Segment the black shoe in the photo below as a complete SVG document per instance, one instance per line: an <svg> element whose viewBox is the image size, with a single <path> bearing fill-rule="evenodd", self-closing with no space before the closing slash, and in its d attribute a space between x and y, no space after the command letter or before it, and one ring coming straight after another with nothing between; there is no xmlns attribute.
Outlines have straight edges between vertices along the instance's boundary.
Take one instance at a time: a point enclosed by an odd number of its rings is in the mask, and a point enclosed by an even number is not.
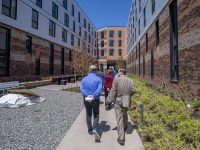
<svg viewBox="0 0 200 150"><path fill-rule="evenodd" d="M89 135L93 135L93 134L92 130L89 130L88 133Z"/></svg>
<svg viewBox="0 0 200 150"><path fill-rule="evenodd" d="M101 101L100 100L100 104L103 104L105 102Z"/></svg>
<svg viewBox="0 0 200 150"><path fill-rule="evenodd" d="M126 131L128 127L127 125L125 128L124 126L124 131Z"/></svg>
<svg viewBox="0 0 200 150"><path fill-rule="evenodd" d="M124 145L125 141L124 140L120 140L118 137L117 141L120 145Z"/></svg>
<svg viewBox="0 0 200 150"><path fill-rule="evenodd" d="M110 109L109 105L106 105L105 108L105 110L109 110Z"/></svg>
<svg viewBox="0 0 200 150"><path fill-rule="evenodd" d="M94 134L95 142L100 142L100 137L96 130L92 130L93 136Z"/></svg>

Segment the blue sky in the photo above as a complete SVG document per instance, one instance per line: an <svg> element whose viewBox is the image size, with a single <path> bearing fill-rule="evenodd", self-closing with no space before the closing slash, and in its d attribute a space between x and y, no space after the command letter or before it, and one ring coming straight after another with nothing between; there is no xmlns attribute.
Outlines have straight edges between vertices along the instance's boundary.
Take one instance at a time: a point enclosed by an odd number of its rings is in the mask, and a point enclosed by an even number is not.
<svg viewBox="0 0 200 150"><path fill-rule="evenodd" d="M87 15L97 28L98 29L107 26L126 26L128 21L128 16L130 8L131 0L76 0L77 2Z"/></svg>

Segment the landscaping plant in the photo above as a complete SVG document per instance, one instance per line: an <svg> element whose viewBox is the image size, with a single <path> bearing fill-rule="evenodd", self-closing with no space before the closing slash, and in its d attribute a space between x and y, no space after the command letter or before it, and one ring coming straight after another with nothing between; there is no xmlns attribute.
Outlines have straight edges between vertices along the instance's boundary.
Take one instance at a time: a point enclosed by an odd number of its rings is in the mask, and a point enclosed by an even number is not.
<svg viewBox="0 0 200 150"><path fill-rule="evenodd" d="M133 81L136 88L136 92L134 96L132 96L132 107L129 112L130 115L133 120L135 126L144 144L145 149L150 150L200 150L200 120L192 118L191 115L192 110L187 110L194 108L198 110L199 102L194 104L193 107L189 108L186 107L185 103L178 101L174 99L170 96L165 94L163 91L159 92L146 86L145 82L142 81L135 77L130 77ZM144 103L144 124L141 123L141 111L139 105Z"/></svg>

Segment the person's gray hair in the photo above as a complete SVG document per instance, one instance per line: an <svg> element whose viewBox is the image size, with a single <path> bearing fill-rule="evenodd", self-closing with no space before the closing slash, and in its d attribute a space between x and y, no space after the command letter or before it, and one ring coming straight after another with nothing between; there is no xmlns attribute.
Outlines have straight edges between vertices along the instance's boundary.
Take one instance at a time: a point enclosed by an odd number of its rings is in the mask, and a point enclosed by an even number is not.
<svg viewBox="0 0 200 150"><path fill-rule="evenodd" d="M95 65L91 65L89 68L89 72L96 72L97 71L97 67Z"/></svg>
<svg viewBox="0 0 200 150"><path fill-rule="evenodd" d="M126 69L122 68L118 70L120 71L118 72L120 72L124 75L126 75Z"/></svg>

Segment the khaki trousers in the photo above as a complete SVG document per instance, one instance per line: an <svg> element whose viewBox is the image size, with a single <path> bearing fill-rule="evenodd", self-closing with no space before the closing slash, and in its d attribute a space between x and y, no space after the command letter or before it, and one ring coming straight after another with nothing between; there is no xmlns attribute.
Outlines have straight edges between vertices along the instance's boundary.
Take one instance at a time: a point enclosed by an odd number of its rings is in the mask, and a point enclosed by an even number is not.
<svg viewBox="0 0 200 150"><path fill-rule="evenodd" d="M114 106L116 117L117 122L117 126L118 136L119 140L125 141L125 133L124 128L126 128L128 124L128 113L127 115L128 108L123 108L122 105L116 104Z"/></svg>

